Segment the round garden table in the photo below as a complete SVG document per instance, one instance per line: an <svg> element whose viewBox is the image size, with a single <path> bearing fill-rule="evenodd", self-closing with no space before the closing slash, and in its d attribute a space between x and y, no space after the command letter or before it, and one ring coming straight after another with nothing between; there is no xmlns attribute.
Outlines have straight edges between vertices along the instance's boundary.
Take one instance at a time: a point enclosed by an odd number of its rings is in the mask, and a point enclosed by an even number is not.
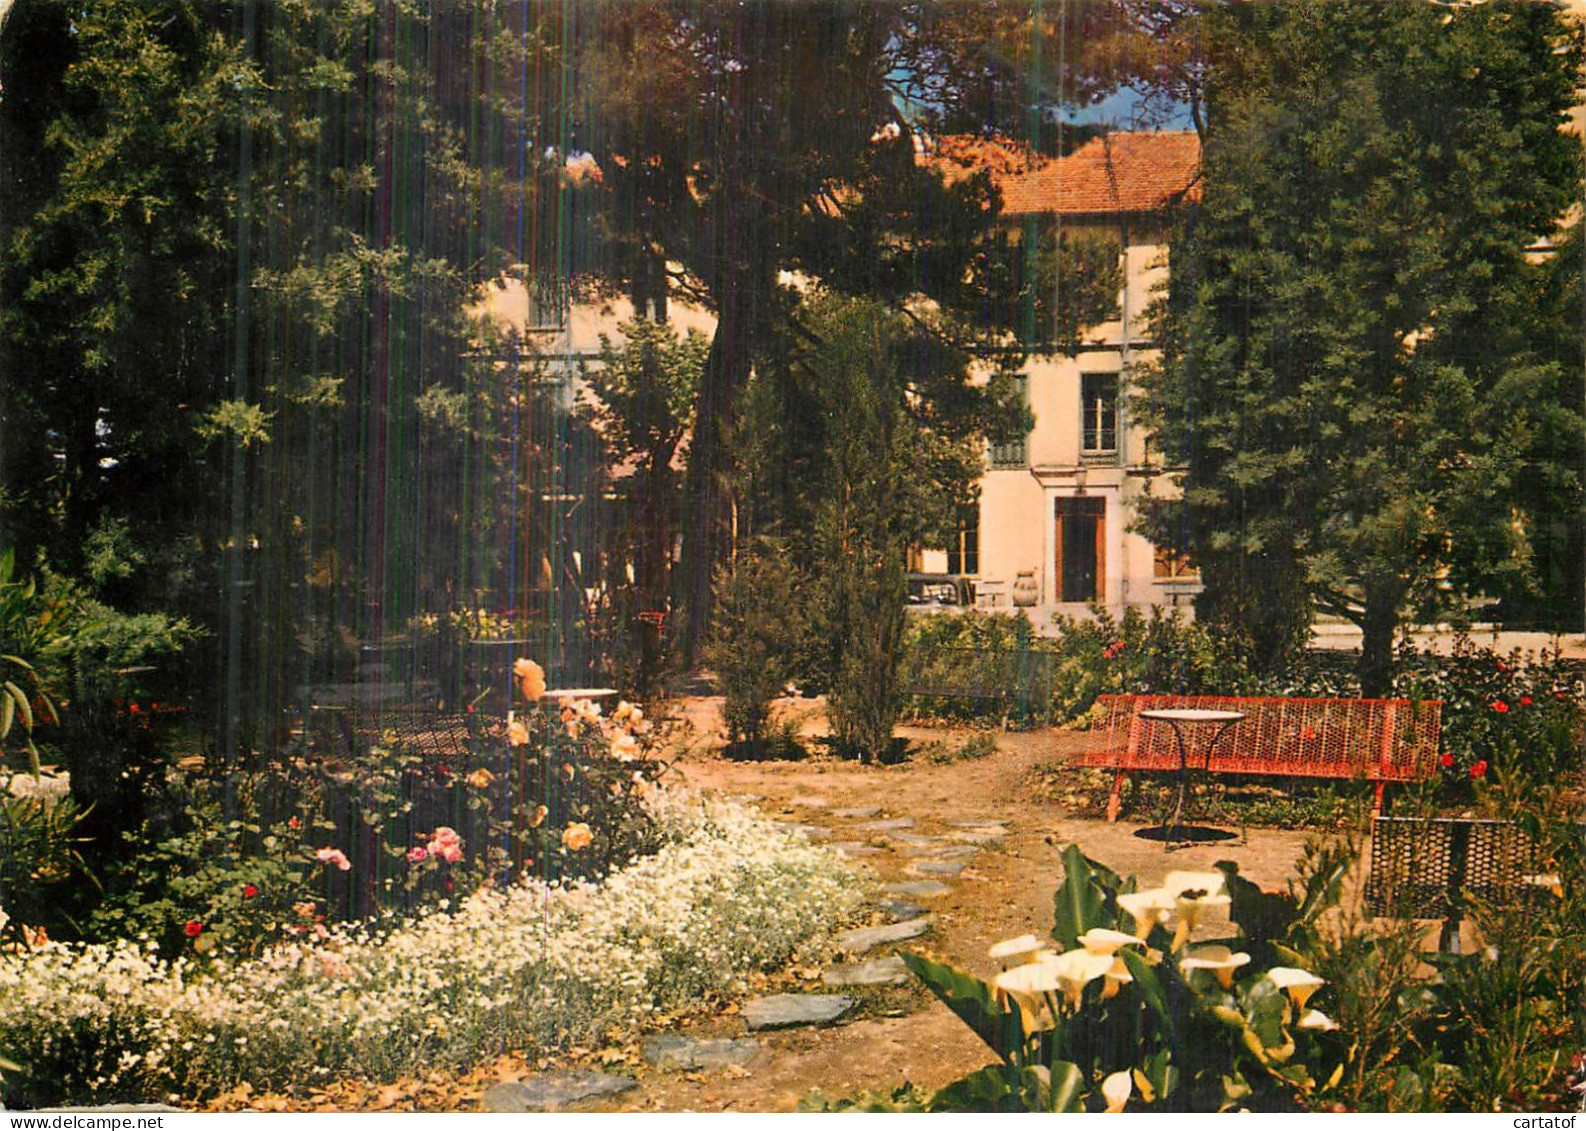
<svg viewBox="0 0 1586 1131"><path fill-rule="evenodd" d="M1184 731L1185 727L1216 727L1203 749L1202 768L1208 767L1212 752L1217 742L1227 730L1246 717L1245 712L1224 710L1189 708L1142 709L1137 716L1143 720L1168 723L1173 730L1180 757L1178 788L1175 806L1170 822L1163 826L1164 846L1173 843L1172 832L1181 830L1187 790L1189 768L1188 745Z"/></svg>
<svg viewBox="0 0 1586 1131"><path fill-rule="evenodd" d="M542 697L547 702L566 702L576 700L585 700L598 701L610 698L619 694L618 690L614 688L567 688L563 689L552 689L545 691Z"/></svg>

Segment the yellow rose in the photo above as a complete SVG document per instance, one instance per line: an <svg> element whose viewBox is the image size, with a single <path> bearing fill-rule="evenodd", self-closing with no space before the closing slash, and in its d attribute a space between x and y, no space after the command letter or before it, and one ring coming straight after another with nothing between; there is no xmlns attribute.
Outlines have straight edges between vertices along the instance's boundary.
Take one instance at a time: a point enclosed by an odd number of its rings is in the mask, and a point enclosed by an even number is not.
<svg viewBox="0 0 1586 1131"><path fill-rule="evenodd" d="M587 824L581 823L572 823L565 828L562 838L562 844L571 851L580 851L589 846L593 839L593 833Z"/></svg>
<svg viewBox="0 0 1586 1131"><path fill-rule="evenodd" d="M547 807L543 805L538 805L533 812L529 820L529 826L532 828L538 828L544 821L548 813Z"/></svg>
<svg viewBox="0 0 1586 1131"><path fill-rule="evenodd" d="M524 746L529 743L529 734L526 726L521 722L514 720L508 724L507 733L509 744L514 747Z"/></svg>
<svg viewBox="0 0 1586 1131"><path fill-rule="evenodd" d="M520 657L514 664L514 675L518 680L522 695L528 702L537 702L543 698L546 690L546 680L544 670L534 661Z"/></svg>

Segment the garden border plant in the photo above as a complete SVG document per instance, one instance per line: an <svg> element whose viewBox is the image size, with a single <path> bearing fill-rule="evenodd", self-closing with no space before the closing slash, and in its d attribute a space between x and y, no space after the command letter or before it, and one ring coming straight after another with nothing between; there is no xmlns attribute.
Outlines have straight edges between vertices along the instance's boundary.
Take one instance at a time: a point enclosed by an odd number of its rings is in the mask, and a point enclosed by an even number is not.
<svg viewBox="0 0 1586 1131"><path fill-rule="evenodd" d="M146 939L91 945L48 943L0 951L0 1044L25 1070L5 1077L6 1103L202 1098L246 1081L258 1089L291 1088L353 1073L378 1080L437 1070L458 1070L509 1049L537 1054L638 1029L651 1016L730 993L749 973L781 967L855 916L865 895L862 872L836 853L731 805L659 790L649 802L665 842L656 853L593 884L525 882L506 889L489 888L409 923L334 927L247 959L219 950L206 959L160 960Z"/></svg>

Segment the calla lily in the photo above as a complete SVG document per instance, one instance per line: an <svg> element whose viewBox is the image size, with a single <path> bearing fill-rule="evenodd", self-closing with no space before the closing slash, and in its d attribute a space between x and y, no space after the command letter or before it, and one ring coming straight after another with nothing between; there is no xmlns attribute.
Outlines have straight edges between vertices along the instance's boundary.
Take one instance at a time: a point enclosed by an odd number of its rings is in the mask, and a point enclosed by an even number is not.
<svg viewBox="0 0 1586 1131"><path fill-rule="evenodd" d="M1196 899L1225 894L1226 878L1222 872L1213 870L1204 872L1174 871L1167 874L1160 886L1179 899Z"/></svg>
<svg viewBox="0 0 1586 1131"><path fill-rule="evenodd" d="M1222 878L1220 873L1170 873L1169 880L1176 880L1189 886L1164 885L1169 892L1176 892L1175 907L1178 918L1174 934L1173 949L1178 949L1188 938L1206 911L1214 907L1225 907L1231 904L1231 897L1221 892L1220 888L1204 886L1202 882L1215 878L1220 882Z"/></svg>
<svg viewBox="0 0 1586 1131"><path fill-rule="evenodd" d="M1056 974L1045 963L1034 961L1002 971L993 980L994 986L1017 1006L1023 1030L1028 1035L1040 1030L1051 1028L1054 1023L1046 996L1058 991L1061 984ZM1043 957L1057 957L1050 952L1037 952Z"/></svg>
<svg viewBox="0 0 1586 1131"><path fill-rule="evenodd" d="M1117 896L1118 905L1133 918L1137 931L1148 931L1154 925L1165 923L1169 915L1176 908L1176 901L1166 888L1155 888Z"/></svg>
<svg viewBox="0 0 1586 1131"><path fill-rule="evenodd" d="M1051 957L1041 957L1038 962L1055 974L1066 999L1071 1006L1078 1007L1084 987L1091 981L1104 975L1111 970L1116 960L1112 955L1099 955L1081 948Z"/></svg>
<svg viewBox="0 0 1586 1131"><path fill-rule="evenodd" d="M1000 941L989 948L987 953L989 957L998 960L1022 958L1043 949L1044 943L1032 933Z"/></svg>
<svg viewBox="0 0 1586 1131"><path fill-rule="evenodd" d="M1113 966L1104 974L1106 980L1102 996L1103 1001L1116 995L1124 984L1131 983L1134 979L1123 959L1119 956L1114 956Z"/></svg>
<svg viewBox="0 0 1586 1131"><path fill-rule="evenodd" d="M1084 949L1098 955L1111 955L1124 946L1132 944L1145 945L1146 939L1119 931L1103 928L1092 928L1078 938Z"/></svg>
<svg viewBox="0 0 1586 1131"><path fill-rule="evenodd" d="M1296 1009L1303 1011L1309 999L1327 981L1310 972L1302 969L1285 967L1273 967L1267 973L1267 977L1278 987L1288 993Z"/></svg>
<svg viewBox="0 0 1586 1131"><path fill-rule="evenodd" d="M1015 995L1034 995L1056 992L1061 988L1061 980L1058 974L1047 961L1034 961L1002 971L992 980L999 989Z"/></svg>
<svg viewBox="0 0 1586 1131"><path fill-rule="evenodd" d="M1130 1072L1120 1070L1109 1075L1102 1081L1101 1092L1107 1104L1105 1110L1109 1113L1122 1112L1133 1093L1133 1086Z"/></svg>
<svg viewBox="0 0 1586 1131"><path fill-rule="evenodd" d="M1322 1013L1313 1009L1305 1012L1296 1023L1297 1027L1302 1029L1324 1031L1332 1031L1338 1028L1337 1023Z"/></svg>
<svg viewBox="0 0 1586 1131"><path fill-rule="evenodd" d="M1198 948L1179 961L1180 969L1186 973L1196 969L1212 970L1223 988L1231 988L1234 971L1250 962L1250 954L1243 952L1233 953L1224 945L1211 945Z"/></svg>
<svg viewBox="0 0 1586 1131"><path fill-rule="evenodd" d="M1532 886L1540 887L1549 890L1558 898L1563 898L1563 888L1561 876L1557 873L1547 873L1543 874L1526 875L1522 877L1522 883Z"/></svg>

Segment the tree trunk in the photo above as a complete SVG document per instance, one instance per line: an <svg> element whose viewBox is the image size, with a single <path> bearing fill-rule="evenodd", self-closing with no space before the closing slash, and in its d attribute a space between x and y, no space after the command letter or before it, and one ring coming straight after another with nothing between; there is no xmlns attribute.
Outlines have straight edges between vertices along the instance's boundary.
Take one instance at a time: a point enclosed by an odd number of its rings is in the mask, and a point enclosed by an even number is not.
<svg viewBox="0 0 1586 1131"><path fill-rule="evenodd" d="M765 297L753 285L728 286L721 297L718 323L701 377L686 475L682 520L681 605L676 644L678 660L685 669L692 667L710 626L715 571L730 549L731 509L730 481L733 464L732 434L740 397L750 375L752 345L763 317Z"/></svg>
<svg viewBox="0 0 1586 1131"><path fill-rule="evenodd" d="M1402 588L1397 586L1368 588L1360 623L1362 631L1362 651L1357 670L1363 696L1367 698L1383 698L1390 695L1394 664L1393 649L1394 635L1399 623L1399 608L1403 598Z"/></svg>

